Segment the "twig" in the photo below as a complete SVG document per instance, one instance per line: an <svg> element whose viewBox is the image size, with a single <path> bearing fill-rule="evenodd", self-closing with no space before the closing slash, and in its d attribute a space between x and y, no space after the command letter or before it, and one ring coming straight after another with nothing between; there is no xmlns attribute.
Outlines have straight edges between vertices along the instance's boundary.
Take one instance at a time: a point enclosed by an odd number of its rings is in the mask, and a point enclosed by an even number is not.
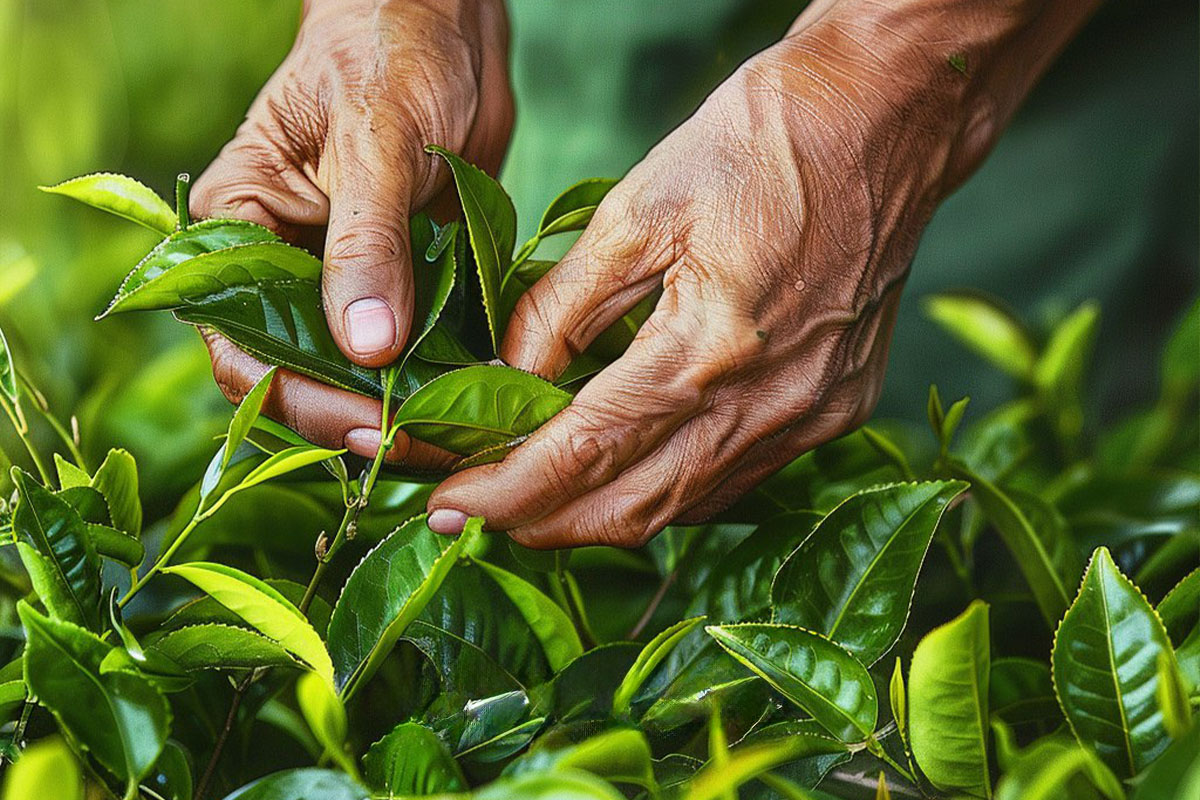
<svg viewBox="0 0 1200 800"><path fill-rule="evenodd" d="M203 800L232 729L237 714L245 694L258 674L258 670L253 670L245 676L236 688L226 717L224 725L216 740L212 754L198 783L195 792L195 800Z"/></svg>
<svg viewBox="0 0 1200 800"><path fill-rule="evenodd" d="M677 576L677 570L672 570L663 580L641 616L625 637L630 640L636 640L644 630L651 620L655 612L663 600Z"/></svg>

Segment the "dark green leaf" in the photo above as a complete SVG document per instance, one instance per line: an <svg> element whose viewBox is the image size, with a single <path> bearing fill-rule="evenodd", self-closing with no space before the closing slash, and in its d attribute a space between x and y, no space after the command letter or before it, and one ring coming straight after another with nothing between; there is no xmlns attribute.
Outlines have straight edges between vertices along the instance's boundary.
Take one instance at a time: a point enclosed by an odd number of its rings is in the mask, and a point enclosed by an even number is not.
<svg viewBox="0 0 1200 800"><path fill-rule="evenodd" d="M171 712L163 695L146 679L132 671L121 670L102 672L101 664L113 648L86 630L70 623L44 617L22 602L17 607L26 632L25 680L40 703L53 711L60 723L108 769L128 782L135 782L144 776L154 764L165 743L171 720Z"/></svg>
<svg viewBox="0 0 1200 800"><path fill-rule="evenodd" d="M410 226L412 238L412 250L414 254L425 253L436 244L438 247L432 259L413 259L414 301L413 324L406 343L405 355L417 349L432 332L445 307L453 289L456 271L454 242L459 229L458 223L452 222L434 231L433 223L422 214L414 218Z"/></svg>
<svg viewBox="0 0 1200 800"><path fill-rule="evenodd" d="M225 624L208 623L184 626L169 632L154 642L149 649L163 654L188 671L219 669L238 669L274 666L299 668L303 666L280 644L254 631Z"/></svg>
<svg viewBox="0 0 1200 800"><path fill-rule="evenodd" d="M427 795L465 791L468 787L461 770L443 743L429 727L413 722L406 722L397 726L387 735L371 746L362 760L366 782L389 798Z"/></svg>
<svg viewBox="0 0 1200 800"><path fill-rule="evenodd" d="M937 526L948 504L966 489L965 483L954 481L881 486L855 494L827 515L781 566L773 582L771 592L775 620L816 630L839 642L866 663L872 663L889 650L904 629L918 574Z"/></svg>
<svg viewBox="0 0 1200 800"><path fill-rule="evenodd" d="M1052 657L1054 681L1059 702L1075 735L1086 746L1091 748L1121 776L1131 776L1145 767L1170 743L1156 696L1160 653L1175 663L1166 629L1140 591L1118 570L1106 548L1099 548L1094 554L1076 598L1057 629Z"/></svg>
<svg viewBox="0 0 1200 800"><path fill-rule="evenodd" d="M469 455L489 447L506 443L534 431L569 404L572 396L536 376L510 367L494 365L476 365L453 371L440 376L413 393L401 406L394 422L414 437L462 455Z"/></svg>
<svg viewBox="0 0 1200 800"><path fill-rule="evenodd" d="M914 653L909 672L909 735L913 757L933 786L948 792L960 792L978 797L990 797L992 790L988 761L988 705L990 654L988 605L975 600L959 617L933 630L922 639Z"/></svg>
<svg viewBox="0 0 1200 800"><path fill-rule="evenodd" d="M878 711L876 690L866 669L852 654L824 636L797 627L773 624L748 623L739 625L709 626L706 630L724 649L765 680L820 723L837 738L851 742L863 741L874 732Z"/></svg>
<svg viewBox="0 0 1200 800"><path fill-rule="evenodd" d="M557 604L536 587L514 574L483 561L474 561L493 580L518 610L534 635L540 643L550 667L555 673L584 652L578 633L570 619Z"/></svg>
<svg viewBox="0 0 1200 800"><path fill-rule="evenodd" d="M1200 614L1200 567L1198 567L1177 583L1159 603L1156 610L1173 641L1180 645L1197 625Z"/></svg>
<svg viewBox="0 0 1200 800"><path fill-rule="evenodd" d="M66 196L134 222L163 235L168 235L175 231L178 221L177 215L170 205L149 188L134 179L124 175L109 173L93 173L68 180L53 186L40 186L42 191Z"/></svg>
<svg viewBox="0 0 1200 800"><path fill-rule="evenodd" d="M373 674L408 625L419 615L457 559L465 538L481 528L481 520L472 521L462 536L450 539L427 529L423 515L406 522L364 557L348 578L330 620L328 642L336 673L336 684L346 698Z"/></svg>

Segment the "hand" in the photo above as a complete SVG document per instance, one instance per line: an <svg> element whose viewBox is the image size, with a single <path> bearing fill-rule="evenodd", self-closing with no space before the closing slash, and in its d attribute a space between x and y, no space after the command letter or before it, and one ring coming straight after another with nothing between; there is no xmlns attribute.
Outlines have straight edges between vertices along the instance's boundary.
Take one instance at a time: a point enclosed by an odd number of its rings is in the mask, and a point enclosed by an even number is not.
<svg viewBox="0 0 1200 800"><path fill-rule="evenodd" d="M310 0L294 48L254 102L238 132L200 178L192 195L192 212L199 217L236 217L266 225L291 241L324 253L323 296L330 330L343 352L354 362L374 368L396 359L409 335L413 298L408 222L411 214L432 202L447 186L449 175L440 160L423 152L425 143L442 144L494 173L499 167L512 126L513 106L507 75L507 25L502 0L416 0L400 4L371 0ZM316 443L373 456L379 446L380 403L281 370L268 399L267 412ZM233 402L240 398L267 368L218 336L206 336L218 384ZM426 450L399 435L391 458L412 460Z"/></svg>
<svg viewBox="0 0 1200 800"><path fill-rule="evenodd" d="M861 9L844 15L830 2L815 4L787 39L744 64L691 118L654 148L604 200L589 227L562 261L524 296L508 328L501 354L507 362L552 379L598 334L661 283L662 298L627 352L584 387L568 407L500 462L451 475L428 501L432 529L454 534L471 514L529 547L550 548L592 544L639 546L672 521L696 521L721 509L796 456L865 422L878 399L899 296L922 229L941 198L982 158L1010 109L1008 94L983 92L935 48L888 19L867 25ZM949 41L974 41L946 24L947 15L934 13L935 29ZM995 31L976 31L992 47Z"/></svg>

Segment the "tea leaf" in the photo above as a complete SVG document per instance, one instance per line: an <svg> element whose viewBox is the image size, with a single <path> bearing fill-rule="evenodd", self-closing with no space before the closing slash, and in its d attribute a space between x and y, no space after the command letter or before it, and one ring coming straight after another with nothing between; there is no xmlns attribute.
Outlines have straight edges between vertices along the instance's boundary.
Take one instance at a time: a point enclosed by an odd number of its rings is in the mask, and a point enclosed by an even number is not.
<svg viewBox="0 0 1200 800"><path fill-rule="evenodd" d="M1192 711L1188 696L1188 692L1179 669L1172 658L1165 652L1160 652L1157 661L1157 681L1156 698L1163 715L1163 724L1172 739L1181 739L1192 726Z"/></svg>
<svg viewBox="0 0 1200 800"><path fill-rule="evenodd" d="M6 770L1 796L7 800L32 800L36 798L53 798L57 800L84 800L84 791L80 766L70 749L60 737L48 737L32 743L23 751L20 758Z"/></svg>
<svg viewBox="0 0 1200 800"><path fill-rule="evenodd" d="M1140 776L1132 796L1133 800L1176 800L1195 797L1200 791L1200 763L1195 756L1200 750L1200 725L1193 725L1192 729L1181 739L1171 744Z"/></svg>
<svg viewBox="0 0 1200 800"><path fill-rule="evenodd" d="M322 640L299 610L274 588L253 576L229 566L202 562L195 562L162 569L164 573L177 575L193 583L265 636L276 641L294 655L306 663L320 676L328 682L333 682L333 664Z"/></svg>
<svg viewBox="0 0 1200 800"><path fill-rule="evenodd" d="M86 525L76 510L64 500L45 489L28 474L15 467L11 474L21 500L13 516L13 528L19 543L27 544L30 549L18 548L39 595L53 616L96 630L100 628L100 562ZM29 557L32 552L41 557L37 559Z"/></svg>
<svg viewBox="0 0 1200 800"><path fill-rule="evenodd" d="M362 759L366 781L372 788L385 792L388 798L417 796L466 791L468 786L460 768L444 744L430 728L415 722L406 722L398 725L388 734L372 745Z"/></svg>
<svg viewBox="0 0 1200 800"><path fill-rule="evenodd" d="M413 269L414 291L413 325L408 338L405 354L414 352L432 332L445 307L453 289L456 275L455 250L454 243L460 226L455 221L434 230L434 224L421 214L410 223L413 253L426 252L436 244L438 248L433 259L415 260Z"/></svg>
<svg viewBox="0 0 1200 800"><path fill-rule="evenodd" d="M332 450L309 445L301 445L288 448L272 455L251 471L232 491L241 491L280 476L343 454L347 450Z"/></svg>
<svg viewBox="0 0 1200 800"><path fill-rule="evenodd" d="M1058 627L1052 654L1054 683L1059 702L1075 736L1122 776L1132 776L1152 761L1168 746L1169 738L1156 697L1159 679L1157 659L1161 653L1174 665L1174 657L1164 626L1139 590L1118 570L1106 548L1096 549L1077 596Z"/></svg>
<svg viewBox="0 0 1200 800"><path fill-rule="evenodd" d="M81 486L89 486L91 482L91 475L85 470L64 458L57 452L53 454L55 466L60 488L64 490Z"/></svg>
<svg viewBox="0 0 1200 800"><path fill-rule="evenodd" d="M645 645L614 694L613 701L613 716L619 718L628 714L634 696L657 666L667 657L678 642L706 619L703 615L678 622L659 633Z"/></svg>
<svg viewBox="0 0 1200 800"><path fill-rule="evenodd" d="M219 472L224 473L233 454L246 438L258 418L276 372L276 367L270 367L266 372L244 396L238 406L229 424L221 458Z"/></svg>
<svg viewBox="0 0 1200 800"><path fill-rule="evenodd" d="M1027 380L1032 379L1037 355L1032 338L1022 323L996 300L979 294L947 293L928 297L924 304L926 315L969 348L1002 370L1016 378Z"/></svg>
<svg viewBox="0 0 1200 800"><path fill-rule="evenodd" d="M186 626L170 631L150 645L150 650L163 654L187 671L241 669L273 666L299 668L303 666L280 644L254 631L226 624L206 623Z"/></svg>
<svg viewBox="0 0 1200 800"><path fill-rule="evenodd" d="M518 610L541 645L550 667L555 673L584 652L579 635L570 619L560 607L540 590L517 575L483 561L473 559L474 563L482 569L501 589Z"/></svg>
<svg viewBox="0 0 1200 800"><path fill-rule="evenodd" d="M520 249L513 264L525 261L536 249L543 238L555 234L583 229L587 226L603 197L619 182L615 179L601 178L588 178L580 181L560 193L549 205L543 214L536 232Z"/></svg>
<svg viewBox="0 0 1200 800"><path fill-rule="evenodd" d="M779 622L811 628L837 641L866 663L872 663L889 650L904 629L918 574L938 523L951 501L968 487L960 481L889 485L859 492L831 511L781 566L772 584L773 619Z"/></svg>
<svg viewBox="0 0 1200 800"><path fill-rule="evenodd" d="M348 725L344 706L329 682L323 680L314 673L305 673L298 681L296 687L297 702L301 712L317 740L322 746L325 752L342 770L355 777L359 777L356 763L347 753L345 747Z"/></svg>
<svg viewBox="0 0 1200 800"><path fill-rule="evenodd" d="M1053 724L1061 718L1049 668L1045 662L1026 658L1009 657L994 660L991 665L989 691L989 708L991 715L1011 725L1024 723L1047 722Z"/></svg>
<svg viewBox="0 0 1200 800"><path fill-rule="evenodd" d="M120 530L105 525L87 524L87 533L98 555L112 559L131 568L137 567L144 560L145 552L145 547L139 540Z"/></svg>
<svg viewBox="0 0 1200 800"><path fill-rule="evenodd" d="M62 725L108 769L133 784L147 774L164 746L171 721L170 709L163 695L145 678L129 670L102 671L101 664L113 648L93 634L71 623L44 617L22 601L16 606L27 637L25 657L25 681L40 703L50 709Z"/></svg>
<svg viewBox="0 0 1200 800"><path fill-rule="evenodd" d="M343 773L325 769L310 767L275 772L251 783L227 796L225 800L317 800L368 800L371 794L351 777Z"/></svg>
<svg viewBox="0 0 1200 800"><path fill-rule="evenodd" d="M889 683L889 698L890 706L901 740L907 745L907 693L904 681L901 659L897 656Z"/></svg>
<svg viewBox="0 0 1200 800"><path fill-rule="evenodd" d="M15 408L19 403L19 395L15 363L6 337L2 329L0 329L0 392Z"/></svg>
<svg viewBox="0 0 1200 800"><path fill-rule="evenodd" d="M426 145L426 151L444 159L451 169L459 196L482 289L483 302L489 325L493 353L498 350L503 321L499 318L501 282L511 265L516 233L516 215L511 200L499 183L485 173L444 148L434 145Z"/></svg>
<svg viewBox="0 0 1200 800"><path fill-rule="evenodd" d="M411 395L401 406L394 419L394 425L404 429L412 436L461 455L469 455L489 447L502 444L534 431L569 404L571 395L536 376L510 367L494 365L477 365L451 371L434 379Z"/></svg>
<svg viewBox="0 0 1200 800"><path fill-rule="evenodd" d="M74 178L52 186L40 186L41 191L62 195L134 222L163 235L169 235L175 230L179 220L171 206L153 191L138 181L125 175L109 173L95 173Z"/></svg>
<svg viewBox="0 0 1200 800"><path fill-rule="evenodd" d="M933 630L922 639L915 650L909 672L909 738L913 757L933 785L943 791L964 793L978 797L991 797L992 788L988 764L988 701L990 662L989 624L988 605L975 600L959 617Z"/></svg>
<svg viewBox="0 0 1200 800"><path fill-rule="evenodd" d="M865 667L846 650L822 635L796 627L776 624L745 623L736 625L710 626L705 630L731 655L765 680L820 723L838 739L848 742L863 741L872 734L877 720L878 706L875 688Z"/></svg>
<svg viewBox="0 0 1200 800"><path fill-rule="evenodd" d="M622 800L623 795L606 782L580 770L565 770L546 774L533 773L501 778L489 784L471 796L476 800Z"/></svg>
<svg viewBox="0 0 1200 800"><path fill-rule="evenodd" d="M116 448L110 450L90 481L89 485L99 491L106 501L114 527L132 537L137 537L141 534L142 518L142 508L139 496L139 483L136 463L132 455L124 449Z"/></svg>
<svg viewBox="0 0 1200 800"><path fill-rule="evenodd" d="M684 800L715 800L732 795L738 787L758 776L783 764L800 759L844 753L847 746L835 740L821 735L796 732L792 735L746 745L735 748L722 763L711 762L702 769L691 782Z"/></svg>
<svg viewBox="0 0 1200 800"><path fill-rule="evenodd" d="M1027 748L1001 779L996 790L996 800L1058 800L1069 797L1093 796L1093 789L1109 800L1124 800L1125 794L1120 782L1107 766L1092 753L1069 739L1048 738L1039 741Z"/></svg>
<svg viewBox="0 0 1200 800"><path fill-rule="evenodd" d="M370 678L409 624L419 615L457 559L465 537L482 529L482 520L470 521L462 536L450 540L427 529L423 514L403 524L364 557L347 579L330 620L328 638L330 653L336 669L336 684L343 697L351 697L360 685Z"/></svg>

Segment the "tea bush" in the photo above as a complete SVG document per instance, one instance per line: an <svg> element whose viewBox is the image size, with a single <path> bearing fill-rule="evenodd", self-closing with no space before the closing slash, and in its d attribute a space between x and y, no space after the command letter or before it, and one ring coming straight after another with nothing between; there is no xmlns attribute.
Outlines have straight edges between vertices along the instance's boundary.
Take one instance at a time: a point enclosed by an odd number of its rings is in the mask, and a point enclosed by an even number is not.
<svg viewBox="0 0 1200 800"><path fill-rule="evenodd" d="M1162 354L1160 395L1154 405L1098 432L1085 417L1084 380L1099 311L1088 303L1047 331L1034 332L992 299L965 293L929 298L928 314L1014 381L1012 402L969 418L966 397L946 406L932 387L927 432L880 422L802 456L708 525L670 528L641 550L528 551L473 519L457 539L432 534L420 513L429 490L382 464L398 430L456 453L459 468L499 458L569 403L574 390L625 349L653 301L620 320L554 384L494 362L496 345L519 295L553 265L533 258L542 239L584 227L612 181L589 180L568 189L547 208L534 238L517 249L513 205L493 179L441 148L429 148L450 165L462 202L462 221L440 226L420 214L412 222L417 321L401 359L374 371L349 363L325 329L317 259L261 227L237 220L189 220L185 175L173 207L133 179L105 173L49 188L153 229L165 238L131 270L104 315L167 308L181 321L218 331L264 361L382 400L380 450L369 463L313 445L260 415L274 368L242 399L205 473L168 519L145 524L134 458L116 448L98 466L84 462L77 429L57 419L5 343L0 350L0 402L25 446L2 517L0 686L5 800L52 797L275 800L461 796L485 798L824 798L828 797L1171 798L1200 795L1200 450L1200 306L1193 307ZM45 420L62 442L51 458L27 437L30 415Z"/></svg>

